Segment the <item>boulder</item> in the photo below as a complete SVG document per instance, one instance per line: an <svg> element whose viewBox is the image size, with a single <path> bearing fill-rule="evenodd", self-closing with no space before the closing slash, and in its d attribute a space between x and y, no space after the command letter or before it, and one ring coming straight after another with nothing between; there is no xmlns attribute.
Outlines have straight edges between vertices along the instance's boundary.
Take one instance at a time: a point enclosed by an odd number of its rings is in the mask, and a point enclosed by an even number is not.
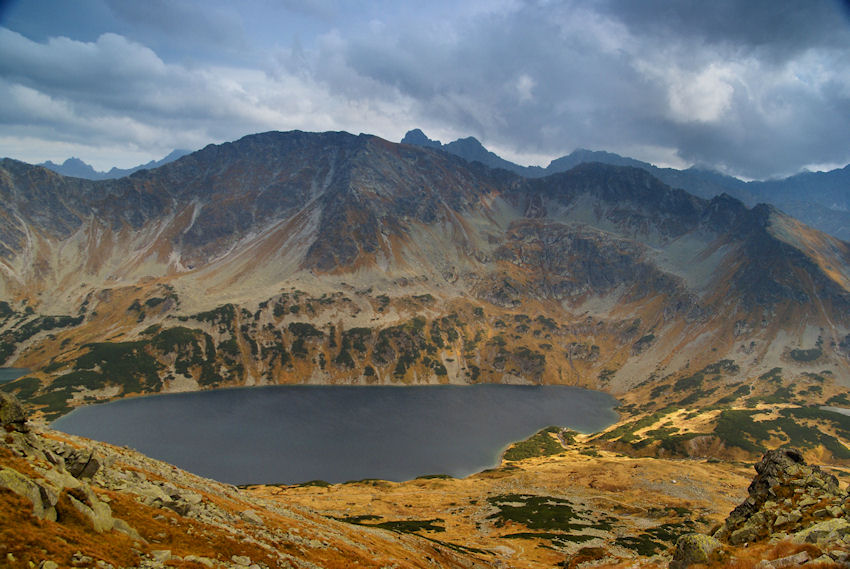
<svg viewBox="0 0 850 569"><path fill-rule="evenodd" d="M154 560L158 562L163 563L171 559L172 555L171 550L151 550L150 555Z"/></svg>
<svg viewBox="0 0 850 569"><path fill-rule="evenodd" d="M205 557L193 555L188 555L182 559L187 562L192 562L200 564L208 568L215 567L216 563L213 559Z"/></svg>
<svg viewBox="0 0 850 569"><path fill-rule="evenodd" d="M125 534L135 541L141 542L145 542L144 538L138 533L138 531L123 520L119 518L113 518L113 529L121 532Z"/></svg>
<svg viewBox="0 0 850 569"><path fill-rule="evenodd" d="M249 509L242 512L242 518L246 521L253 524L258 525L264 525L262 518L254 511Z"/></svg>
<svg viewBox="0 0 850 569"><path fill-rule="evenodd" d="M86 504L69 494L68 497L71 503L76 510L89 520L94 530L99 533L102 532L112 530L114 525L114 520L111 514L111 510L107 504L97 501L93 502L91 506Z"/></svg>
<svg viewBox="0 0 850 569"><path fill-rule="evenodd" d="M75 567L92 566L94 559L78 551L72 555L71 564Z"/></svg>
<svg viewBox="0 0 850 569"><path fill-rule="evenodd" d="M15 470L8 468L2 468L0 471L0 487L4 487L21 496L31 501L33 505L33 514L40 519L56 520L56 511L49 502L46 505L42 497L48 495L39 484Z"/></svg>
<svg viewBox="0 0 850 569"><path fill-rule="evenodd" d="M791 539L793 543L801 544L810 543L820 546L841 541L850 534L850 523L844 518L835 518L814 524L794 534Z"/></svg>
<svg viewBox="0 0 850 569"><path fill-rule="evenodd" d="M27 414L19 400L12 394L4 392L0 392L0 427L9 430L21 432L25 433L29 431L29 427L26 425L27 419Z"/></svg>
<svg viewBox="0 0 850 569"><path fill-rule="evenodd" d="M78 479L91 478L100 468L101 462L96 455L95 451L87 449L77 449L68 447L63 455L66 470L74 477Z"/></svg>
<svg viewBox="0 0 850 569"><path fill-rule="evenodd" d="M722 546L721 542L712 537L696 533L681 535L676 543L675 551L672 559L669 565L669 569L685 569L695 564L707 564L717 559L722 552Z"/></svg>
<svg viewBox="0 0 850 569"><path fill-rule="evenodd" d="M82 484L79 480L75 478L67 471L56 469L39 469L39 472L45 480L59 490L67 488L79 488Z"/></svg>
<svg viewBox="0 0 850 569"><path fill-rule="evenodd" d="M793 555L773 560L762 560L756 565L756 569L782 569L796 567L810 561L810 555L804 551ZM832 559L830 558L830 564L832 563Z"/></svg>
<svg viewBox="0 0 850 569"><path fill-rule="evenodd" d="M792 510L786 513L778 515L774 523L774 527L778 527L783 526L787 524L792 524L797 522L802 519L802 513L798 510Z"/></svg>

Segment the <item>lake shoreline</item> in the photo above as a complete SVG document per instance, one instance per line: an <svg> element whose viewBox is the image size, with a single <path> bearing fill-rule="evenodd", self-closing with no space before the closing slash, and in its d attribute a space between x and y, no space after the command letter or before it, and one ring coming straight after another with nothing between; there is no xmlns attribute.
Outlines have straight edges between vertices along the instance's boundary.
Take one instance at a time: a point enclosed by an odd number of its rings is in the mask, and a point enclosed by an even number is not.
<svg viewBox="0 0 850 569"><path fill-rule="evenodd" d="M367 478L401 481L436 474L464 477L497 466L505 448L553 424L586 433L599 432L619 419L614 409L618 400L603 392L568 386L507 385L496 384L401 386L309 385L239 387L204 391L157 394L115 400L105 404L81 406L50 424L54 429L133 448L203 476L239 485L270 484L296 484L318 479L336 483ZM195 456L208 439L237 443L229 450L213 450L229 463L243 464L243 471ZM317 455L339 455L327 470ZM103 415L106 408L106 418L93 419L95 425L79 426L89 420L82 415ZM407 453L410 465L387 458ZM248 426L252 414L261 419L258 425ZM153 442L137 435L148 430ZM188 424L175 420L188 413ZM195 438L180 439L190 430ZM399 440L389 436L399 430Z"/></svg>

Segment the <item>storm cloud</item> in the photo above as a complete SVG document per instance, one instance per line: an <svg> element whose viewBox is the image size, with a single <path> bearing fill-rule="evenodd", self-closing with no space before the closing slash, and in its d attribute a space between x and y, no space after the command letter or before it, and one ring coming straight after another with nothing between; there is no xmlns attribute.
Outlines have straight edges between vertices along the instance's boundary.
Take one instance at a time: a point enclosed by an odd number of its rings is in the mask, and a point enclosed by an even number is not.
<svg viewBox="0 0 850 569"><path fill-rule="evenodd" d="M442 140L473 135L495 151L518 162L543 164L578 147L609 150L663 165L702 165L751 179L787 175L814 165L843 165L850 161L850 22L845 4L836 0L721 2L646 0L433 3L375 2L367 4L329 0L227 3L190 1L139 3L120 0L84 0L73 15L63 2L13 4L0 14L0 94L6 102L0 112L0 153L33 162L76 155L100 167L127 166L166 154L172 148L195 148L265 129L344 130L373 133L395 141L414 126Z"/></svg>

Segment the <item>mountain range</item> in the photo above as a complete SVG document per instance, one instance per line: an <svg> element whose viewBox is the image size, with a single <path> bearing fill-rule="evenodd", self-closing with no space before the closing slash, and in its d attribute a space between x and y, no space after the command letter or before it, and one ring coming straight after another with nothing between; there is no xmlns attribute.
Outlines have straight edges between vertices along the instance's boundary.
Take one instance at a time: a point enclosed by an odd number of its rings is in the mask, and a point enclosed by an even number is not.
<svg viewBox="0 0 850 569"><path fill-rule="evenodd" d="M152 160L147 163L126 169L120 169L116 167L112 167L109 171L104 172L95 170L92 166L75 157L68 158L62 164L58 164L48 161L38 164L64 176L82 178L92 180L115 179L127 176L139 170L146 169L153 169L173 161L191 152L192 151L178 149L171 152L166 156L160 160L156 161Z"/></svg>
<svg viewBox="0 0 850 569"><path fill-rule="evenodd" d="M683 170L658 167L648 163L608 152L579 149L568 155L552 160L546 168L534 166L521 166L506 160L489 151L476 138L468 137L445 144L428 138L419 128L408 132L402 140L403 143L438 149L457 155L471 162L476 161L493 168L501 168L526 177L541 177L566 171L582 163L593 162L641 168L672 187L683 189L697 196L708 199L727 193L751 207L761 203L768 203L811 226L844 240L850 240L850 165L826 172L805 172L783 179L747 182L712 170L693 167Z"/></svg>
<svg viewBox="0 0 850 569"><path fill-rule="evenodd" d="M684 170L657 167L652 164L606 151L581 149L551 161L547 167L517 165L486 149L475 137L462 138L446 144L429 138L418 128L407 132L401 143L437 149L459 156L470 162L479 162L492 168L504 169L525 177L535 178L566 171L582 163L594 162L645 169L672 187L684 189L690 193L708 199L726 193L740 200L751 207L760 203L769 203L811 226L843 240L850 240L850 166L826 172L805 172L783 179L747 182L709 169L693 167ZM192 152L188 150L174 150L162 159L126 169L112 168L107 172L100 172L81 160L73 157L60 164L48 161L38 164L63 175L93 180L121 178L141 169L154 169Z"/></svg>
<svg viewBox="0 0 850 569"><path fill-rule="evenodd" d="M604 389L647 409L678 401L673 382L696 371L720 384L700 394L716 399L752 381L752 393L774 394L775 385L758 377L819 375L824 399L834 393L847 370L850 347L850 246L764 204L751 207L726 194L707 200L669 186L644 169L585 162L565 172L531 178L464 159L436 148L391 143L371 135L266 132L199 150L160 167L114 180L92 181L62 176L44 168L5 158L0 165L0 364L29 368L32 374L3 386L55 417L82 403L132 394L279 383L565 383Z"/></svg>

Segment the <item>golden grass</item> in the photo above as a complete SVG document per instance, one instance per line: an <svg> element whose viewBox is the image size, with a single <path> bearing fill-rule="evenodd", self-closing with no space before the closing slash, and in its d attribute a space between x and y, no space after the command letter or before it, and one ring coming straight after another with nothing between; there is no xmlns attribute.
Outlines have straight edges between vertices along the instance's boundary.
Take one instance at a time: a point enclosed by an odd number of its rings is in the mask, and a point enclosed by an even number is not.
<svg viewBox="0 0 850 569"><path fill-rule="evenodd" d="M135 543L127 536L117 532L98 534L93 531L90 523L72 506L67 493L62 493L56 507L57 513L57 522L37 519L34 515L31 502L5 489L0 489L0 511L4 512L0 522L0 555L11 553L25 568L30 561L37 566L42 560L53 560L61 566L70 566L72 555L78 551L95 559L105 561L115 566L133 566L138 558L132 551Z"/></svg>

